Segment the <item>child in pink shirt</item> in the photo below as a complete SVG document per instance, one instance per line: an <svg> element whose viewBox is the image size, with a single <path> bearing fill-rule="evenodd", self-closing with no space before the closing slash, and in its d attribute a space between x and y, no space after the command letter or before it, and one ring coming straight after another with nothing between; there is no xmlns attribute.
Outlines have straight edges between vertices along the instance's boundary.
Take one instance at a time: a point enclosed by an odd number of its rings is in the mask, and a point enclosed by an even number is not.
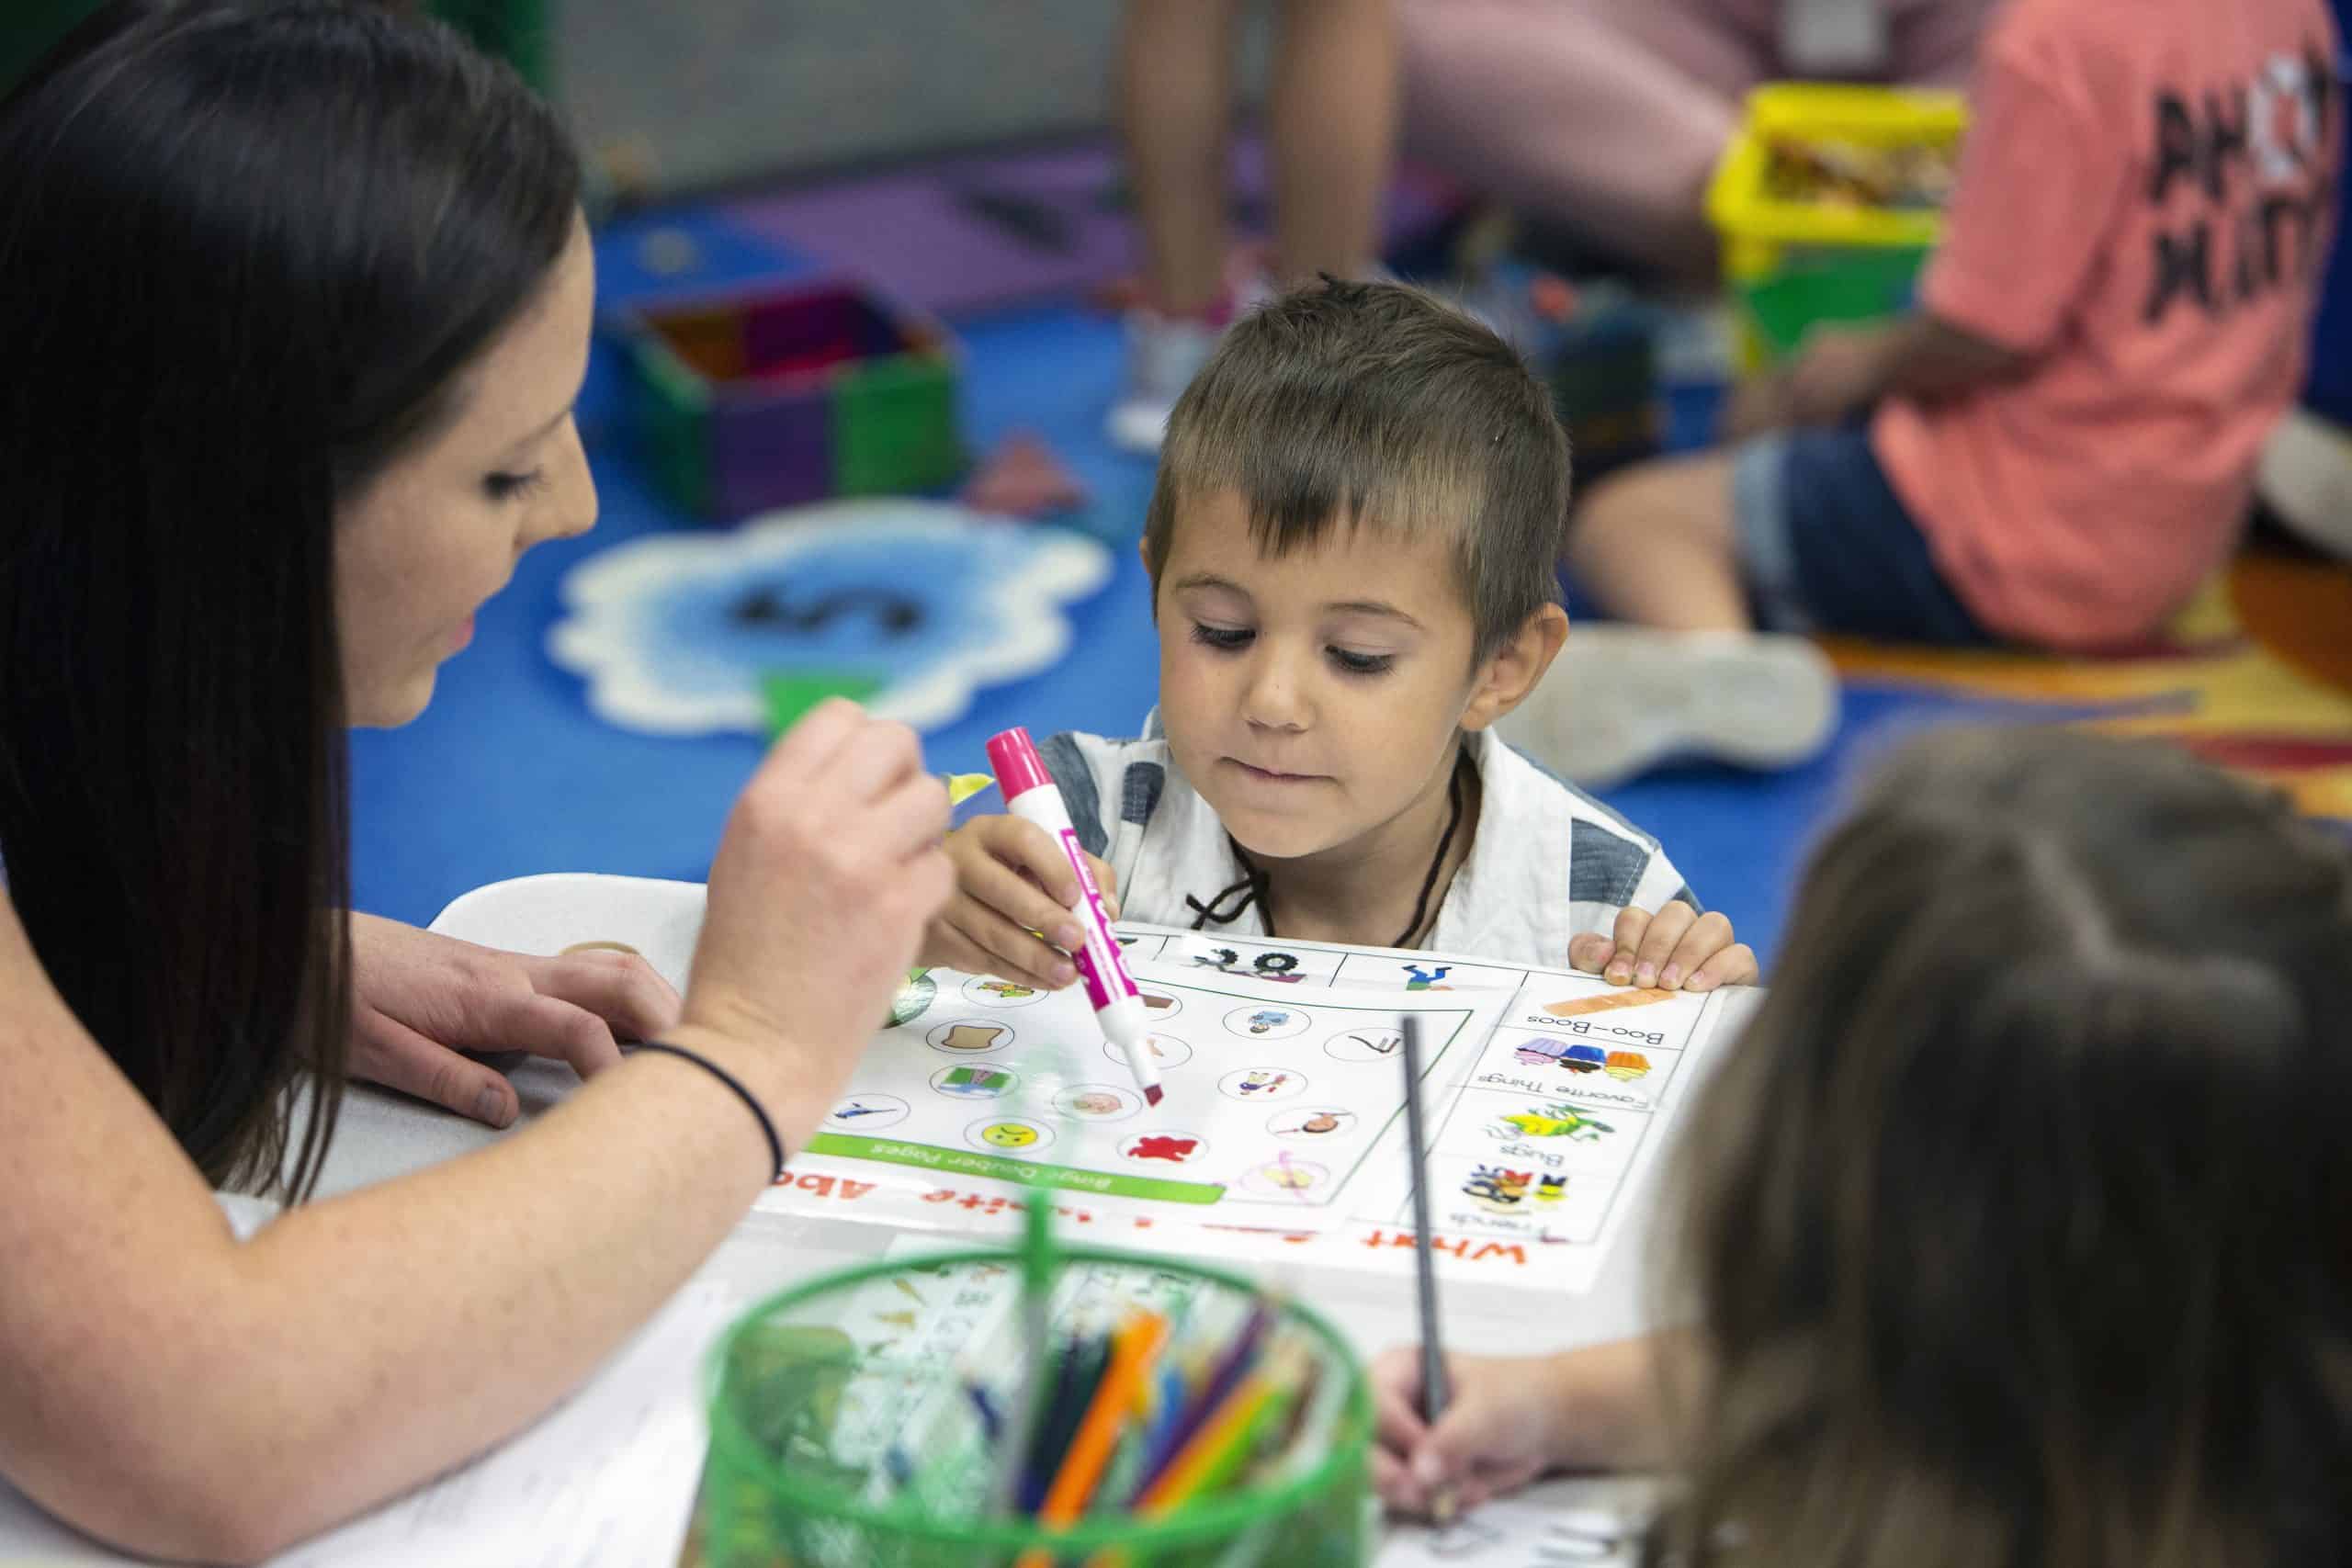
<svg viewBox="0 0 2352 1568"><path fill-rule="evenodd" d="M1981 46L1969 137L1944 244L1925 272L1915 313L1881 326L1816 330L1785 372L1747 390L1735 418L1751 437L1730 451L1641 466L1599 486L1571 523L1570 570L1613 615L1652 626L1719 635L1675 645L1685 658L1738 658L1724 632L1816 630L1946 645L2008 641L2067 649L2117 649L2150 637L2232 550L2245 518L2260 446L2300 388L2316 281L2326 256L2340 134L2334 27L2324 0L2010 0ZM1708 743L1661 712L1645 739L1656 750ZM1655 674L1659 652L1624 642ZM1574 730L1564 707L1549 728Z"/></svg>

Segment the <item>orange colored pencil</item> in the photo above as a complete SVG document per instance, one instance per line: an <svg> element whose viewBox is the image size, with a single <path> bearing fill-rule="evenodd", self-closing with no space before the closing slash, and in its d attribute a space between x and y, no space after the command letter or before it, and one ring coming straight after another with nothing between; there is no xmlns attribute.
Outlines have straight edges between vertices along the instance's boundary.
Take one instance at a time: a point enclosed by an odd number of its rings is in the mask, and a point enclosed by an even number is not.
<svg viewBox="0 0 2352 1568"><path fill-rule="evenodd" d="M1146 1312L1129 1324L1114 1337L1111 1359L1039 1510L1038 1523L1056 1529L1075 1522L1081 1516L1107 1464L1122 1426L1135 1404L1140 1385L1168 1337L1170 1326L1165 1317ZM1016 1568L1050 1568L1051 1554L1035 1548L1019 1558Z"/></svg>
<svg viewBox="0 0 2352 1568"><path fill-rule="evenodd" d="M1137 1501L1136 1515L1145 1520L1161 1517L1190 1498L1198 1490L1203 1477L1219 1464L1246 1436L1276 1392L1274 1381L1262 1369L1247 1374Z"/></svg>

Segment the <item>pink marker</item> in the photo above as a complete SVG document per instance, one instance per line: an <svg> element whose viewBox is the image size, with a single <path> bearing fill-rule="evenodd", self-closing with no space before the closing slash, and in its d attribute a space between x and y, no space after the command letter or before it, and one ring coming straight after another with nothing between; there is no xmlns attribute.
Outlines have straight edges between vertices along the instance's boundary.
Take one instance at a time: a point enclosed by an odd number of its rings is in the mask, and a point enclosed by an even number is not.
<svg viewBox="0 0 2352 1568"><path fill-rule="evenodd" d="M1081 948L1070 954L1107 1039L1119 1047L1148 1104L1158 1105L1164 1094L1149 1055L1146 1033L1147 1008L1125 964L1122 951L1104 911L1100 894L1060 794L1025 728L1016 728L993 737L985 748L1010 811L1040 827L1062 847L1081 892L1072 911L1086 936Z"/></svg>

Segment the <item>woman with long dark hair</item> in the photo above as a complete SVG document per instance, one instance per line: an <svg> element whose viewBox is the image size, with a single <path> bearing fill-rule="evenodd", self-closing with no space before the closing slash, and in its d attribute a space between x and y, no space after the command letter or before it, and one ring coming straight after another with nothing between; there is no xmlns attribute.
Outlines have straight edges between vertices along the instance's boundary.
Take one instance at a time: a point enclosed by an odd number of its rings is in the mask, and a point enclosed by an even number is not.
<svg viewBox="0 0 2352 1568"><path fill-rule="evenodd" d="M1670 1335L1547 1358L1460 1361L1453 1404L1431 1434L1411 1411L1419 1382L1411 1357L1384 1363L1385 1491L1408 1507L1448 1490L1471 1502L1553 1468L1662 1467L1680 1474L1649 1560L1702 1568L2328 1568L2352 1560L2352 856L2278 801L2168 750L2056 731L1938 735L1902 752L1816 852L1798 897L1774 988L1695 1103L1679 1142L1682 1226L1671 1242L1690 1326Z"/></svg>
<svg viewBox="0 0 2352 1568"><path fill-rule="evenodd" d="M812 715L768 757L735 807L712 870L708 918L684 1006L637 964L512 960L345 915L344 727L406 722L525 549L592 525L595 500L570 415L587 356L594 283L572 151L547 108L441 28L329 0L152 0L109 7L0 106L0 1474L67 1520L129 1549L177 1557L257 1559L409 1485L532 1419L677 1287L822 1116L947 887L944 797L909 733L838 704ZM209 1195L216 1184L309 1191L349 1071L429 1091L497 1123L513 1118L511 1089L445 1047L516 1044L566 1056L595 1077L534 1126L471 1157L287 1215L240 1247ZM662 1048L619 1056L614 1038L659 1033Z"/></svg>

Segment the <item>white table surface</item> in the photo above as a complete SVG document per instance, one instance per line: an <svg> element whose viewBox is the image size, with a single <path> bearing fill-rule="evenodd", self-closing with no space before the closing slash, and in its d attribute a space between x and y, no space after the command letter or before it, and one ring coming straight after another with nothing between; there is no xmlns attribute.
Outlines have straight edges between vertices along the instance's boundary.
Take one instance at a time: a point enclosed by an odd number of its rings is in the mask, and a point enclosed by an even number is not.
<svg viewBox="0 0 2352 1568"><path fill-rule="evenodd" d="M1443 1303L1442 1337L1450 1350L1467 1354L1529 1354L1573 1348L1637 1333L1649 1325L1653 1259L1637 1243L1646 1225L1629 1224L1591 1292L1551 1296L1513 1289L1449 1289ZM317 1191L322 1199L387 1180L486 1145L503 1134L432 1106L366 1086L355 1086L347 1095ZM878 1260L901 1232L865 1222L752 1212L697 1274L750 1301L832 1269ZM1283 1262L1277 1280L1291 1293L1325 1313L1366 1355L1417 1339L1412 1281ZM137 1562L97 1548L39 1515L21 1496L0 1482L0 1568L27 1564L116 1564ZM628 933L657 966L680 976L699 916L699 888L693 888L695 919L681 927L684 884L641 884L660 908L659 928ZM513 1071L525 1123L559 1101L577 1081L568 1066L530 1059ZM484 889L453 904L435 926L479 940L508 933L513 919ZM538 877L502 887L527 887L531 902L554 909L594 883L606 906L628 878ZM610 917L598 917L582 936L552 931L542 943L510 935L504 944L549 953L573 941L615 937ZM229 1198L223 1201L243 1224L266 1221L269 1211L250 1200ZM1635 1196L1638 1214L1653 1207L1653 1190Z"/></svg>

